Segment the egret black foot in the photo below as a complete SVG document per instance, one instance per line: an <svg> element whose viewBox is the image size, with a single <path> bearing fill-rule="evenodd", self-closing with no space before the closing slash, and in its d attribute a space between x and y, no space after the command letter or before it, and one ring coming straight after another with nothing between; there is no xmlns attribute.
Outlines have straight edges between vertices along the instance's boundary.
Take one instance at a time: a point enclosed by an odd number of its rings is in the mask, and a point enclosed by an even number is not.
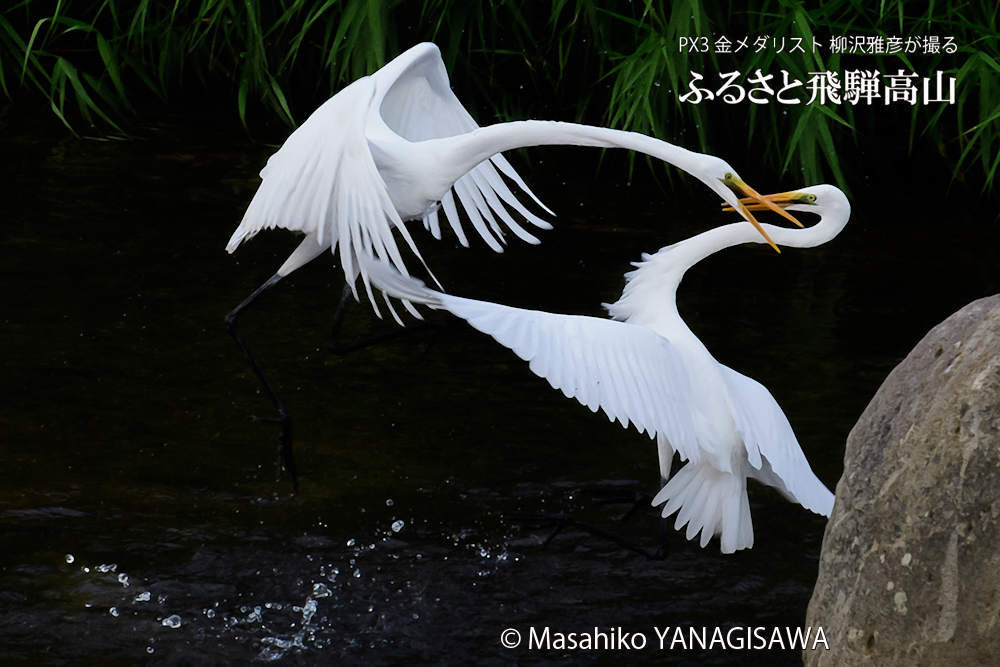
<svg viewBox="0 0 1000 667"><path fill-rule="evenodd" d="M556 536L566 528L577 528L613 543L629 551L641 555L650 560L664 560L668 555L668 550L666 544L662 543L654 549L648 549L633 543L612 533L603 530L593 525L565 514L543 513L512 513L504 516L507 520L535 525L540 528L547 525L554 525L553 531L542 543L542 548L547 547Z"/></svg>
<svg viewBox="0 0 1000 667"><path fill-rule="evenodd" d="M625 525L638 510L651 506L654 495L648 492L623 489L611 487L597 487L586 491L594 500L595 504L609 505L614 504L630 504L631 506L619 520L619 525ZM660 547L666 555L668 540L671 531L671 519L659 517L659 531Z"/></svg>
<svg viewBox="0 0 1000 667"><path fill-rule="evenodd" d="M648 492L608 487L596 487L586 490L587 494L591 496L595 503L600 505L627 504L632 505L619 520L620 525L624 525L639 509L650 507L654 496Z"/></svg>
<svg viewBox="0 0 1000 667"><path fill-rule="evenodd" d="M269 417L251 416L252 421L267 423L276 423L280 425L279 436L278 456L276 466L276 479L280 480L283 472L287 471L291 477L294 491L298 492L297 471L293 451L292 425L290 415L286 413L277 417Z"/></svg>

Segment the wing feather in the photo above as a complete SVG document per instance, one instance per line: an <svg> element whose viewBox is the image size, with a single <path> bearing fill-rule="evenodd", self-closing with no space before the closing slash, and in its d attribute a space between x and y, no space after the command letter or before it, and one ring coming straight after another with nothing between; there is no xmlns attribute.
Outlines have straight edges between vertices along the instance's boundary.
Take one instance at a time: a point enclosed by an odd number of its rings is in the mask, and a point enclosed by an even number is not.
<svg viewBox="0 0 1000 667"><path fill-rule="evenodd" d="M631 420L641 432L662 433L685 455L696 444L691 416L690 391L682 361L670 342L646 327L589 317L545 313L439 294L437 298L447 310L466 320L475 328L491 336L529 362L530 369L569 397L594 410L599 406L611 420L619 420L626 428ZM533 344L536 336L540 345Z"/></svg>
<svg viewBox="0 0 1000 667"><path fill-rule="evenodd" d="M451 89L447 71L438 48L432 44L418 44L372 76L386 87L379 111L381 118L392 131L408 141L417 142L459 135L476 130L479 126ZM479 204L489 202L497 212L506 204L517 211L533 224L544 229L551 229L551 225L528 211L503 181L498 168L545 211L552 214L527 186L517 173L501 155L496 155L459 178L454 185L465 212L485 241L498 253L500 247L485 226L476 225L478 213L487 220L499 237L499 229L491 214ZM455 207L445 207L445 213L457 235L461 224ZM520 238L533 238L506 215L500 217Z"/></svg>
<svg viewBox="0 0 1000 667"><path fill-rule="evenodd" d="M456 205L451 190L445 194L441 201L442 207L445 212L449 225L453 230L462 246L468 248L470 244L461 225Z"/></svg>
<svg viewBox="0 0 1000 667"><path fill-rule="evenodd" d="M463 178L454 184L453 189L458 196L468 217L474 228L488 245L492 249L496 252L502 252L503 248L490 231L487 229L479 210L475 204L471 190Z"/></svg>
<svg viewBox="0 0 1000 667"><path fill-rule="evenodd" d="M393 205L365 138L365 119L375 91L373 80L366 76L351 84L325 103L296 130L270 159L261 174L263 179L240 224L227 245L227 250L232 253L239 244L264 229L279 227L302 232L315 238L318 246L338 246L341 265L349 284L360 273L367 282L367 275L356 263L356 257L373 253L390 261L403 275L408 273L393 234L395 227L417 258L422 258Z"/></svg>
<svg viewBox="0 0 1000 667"><path fill-rule="evenodd" d="M491 336L528 362L532 372L548 381L552 387L588 407L600 406L612 421L618 419L626 428L631 420L642 431L665 436L684 459L699 459L693 419L697 411L691 399L691 386L683 360L672 343L649 328L619 321L522 309L448 295L428 289L421 281L400 274L384 262L361 257L362 263L376 285L391 296L447 310L469 322L476 329Z"/></svg>
<svg viewBox="0 0 1000 667"><path fill-rule="evenodd" d="M834 496L813 472L785 415L766 387L726 366L722 366L723 376L729 391L728 402L737 430L743 439L749 461L754 468L763 471L761 477L766 477L768 467L795 501L814 512L829 516L832 510Z"/></svg>
<svg viewBox="0 0 1000 667"><path fill-rule="evenodd" d="M538 245L540 240L526 231L517 223L497 196L496 192L482 176L477 169L470 173L472 177L486 201L489 205L511 230L513 233L524 241L534 245Z"/></svg>

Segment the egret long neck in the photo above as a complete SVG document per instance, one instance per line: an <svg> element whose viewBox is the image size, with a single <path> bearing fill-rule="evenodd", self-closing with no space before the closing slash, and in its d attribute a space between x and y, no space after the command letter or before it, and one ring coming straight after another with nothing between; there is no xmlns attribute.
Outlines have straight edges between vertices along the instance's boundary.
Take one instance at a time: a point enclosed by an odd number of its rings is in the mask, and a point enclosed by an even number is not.
<svg viewBox="0 0 1000 667"><path fill-rule="evenodd" d="M456 180L482 162L497 154L511 149L547 145L568 145L628 149L642 152L674 165L686 171L691 171L700 155L657 139L633 132L554 121L527 120L495 124L456 136L419 142L422 147L448 158L441 163L448 165L448 172Z"/></svg>
<svg viewBox="0 0 1000 667"><path fill-rule="evenodd" d="M659 252L669 251L671 256L676 256L678 267L682 266L684 271L700 261L715 253L727 248L747 243L763 244L767 242L749 222L739 222L712 229L663 249ZM833 239L846 225L848 215L823 215L817 224L803 229L779 227L768 224L762 224L763 228L778 246L805 248L821 245Z"/></svg>
<svg viewBox="0 0 1000 667"><path fill-rule="evenodd" d="M767 243L749 222L739 222L712 229L667 247L661 248L655 255L645 255L635 271L625 274L628 280L621 298L615 303L608 306L609 312L615 319L649 327L661 333L668 331L688 331L676 308L676 290L688 269L707 257L726 248L746 243ZM805 229L792 229L763 224L764 228L777 244L792 247L811 247L822 244L836 236L846 224L850 210L834 215L824 215L818 224Z"/></svg>

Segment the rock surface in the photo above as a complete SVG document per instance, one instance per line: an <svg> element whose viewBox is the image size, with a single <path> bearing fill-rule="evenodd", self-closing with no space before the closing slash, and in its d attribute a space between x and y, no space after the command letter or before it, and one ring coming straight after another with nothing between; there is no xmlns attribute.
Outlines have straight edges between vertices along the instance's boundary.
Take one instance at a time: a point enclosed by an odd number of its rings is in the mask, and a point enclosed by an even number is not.
<svg viewBox="0 0 1000 667"><path fill-rule="evenodd" d="M848 436L844 474L837 486L835 506L824 537L818 581L808 608L807 626L822 626L830 648L804 652L806 666L847 665L1000 665L1000 427L1000 299L1000 295L973 302L930 331L901 364L892 371Z"/></svg>

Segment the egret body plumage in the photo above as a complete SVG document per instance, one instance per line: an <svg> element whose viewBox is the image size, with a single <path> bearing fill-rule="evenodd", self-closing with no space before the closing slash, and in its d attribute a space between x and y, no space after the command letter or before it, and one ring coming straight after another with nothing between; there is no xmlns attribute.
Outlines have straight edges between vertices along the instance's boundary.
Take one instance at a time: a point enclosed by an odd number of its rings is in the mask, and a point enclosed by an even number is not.
<svg viewBox="0 0 1000 667"><path fill-rule="evenodd" d="M611 418L656 438L661 478L668 480L653 500L666 517L677 511L676 529L687 527L686 536L705 545L718 534L722 552L730 553L753 545L753 530L746 487L748 477L777 488L787 499L828 517L835 498L812 471L782 410L765 387L717 361L677 313L676 292L685 272L697 262L724 248L763 240L749 223L737 223L715 228L645 256L626 277L628 281L618 302L606 304L612 319L556 314L515 308L443 294L394 271L387 263L366 259L373 282L390 296L452 312L528 361L533 372L595 412L600 407ZM773 203L794 211L807 211L821 215L821 221L808 229L789 229L765 225L766 232L780 245L809 248L830 241L846 226L851 205L838 188L822 185L770 197ZM686 464L669 477L675 451Z"/></svg>

